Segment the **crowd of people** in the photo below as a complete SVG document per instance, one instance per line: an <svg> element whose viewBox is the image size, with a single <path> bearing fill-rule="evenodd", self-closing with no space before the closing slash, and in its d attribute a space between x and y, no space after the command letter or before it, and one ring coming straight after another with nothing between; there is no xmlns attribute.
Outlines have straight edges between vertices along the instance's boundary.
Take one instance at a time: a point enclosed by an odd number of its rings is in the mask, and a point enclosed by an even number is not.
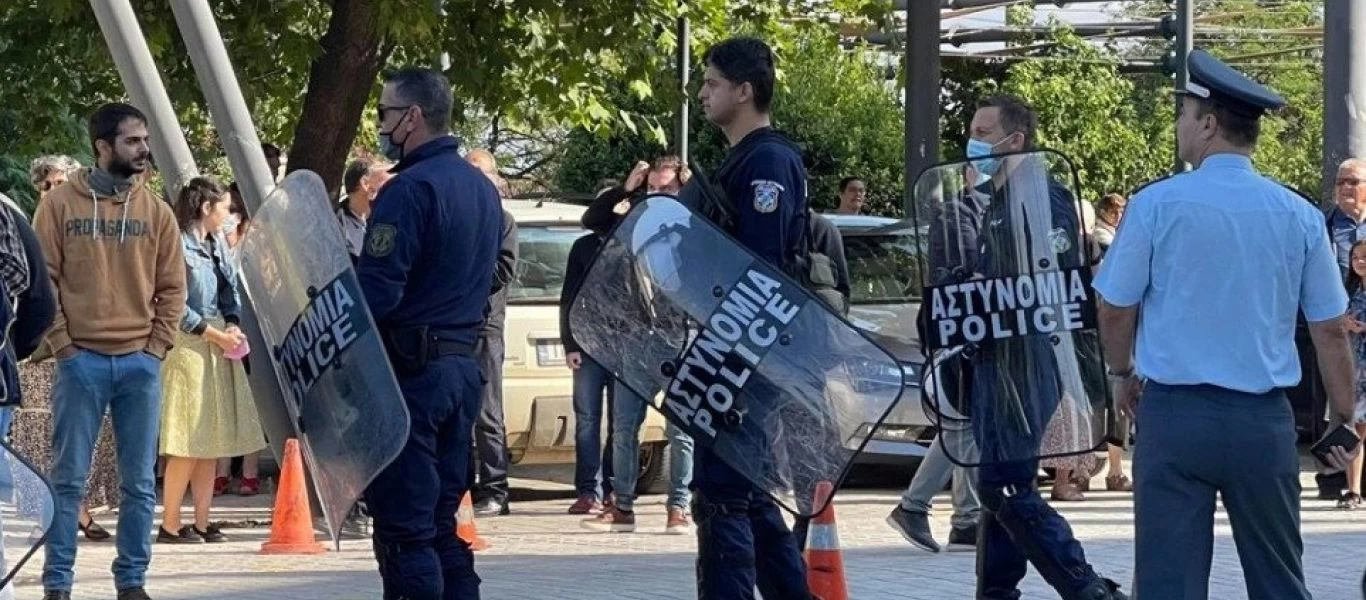
<svg viewBox="0 0 1366 600"><path fill-rule="evenodd" d="M1197 52L1177 133L1182 156L1198 170L1149 186L1129 201L1112 193L1091 206L1049 189L1055 232L1075 228L1086 248L1052 245L1060 265L1095 270L1108 379L1126 418L1144 424L1133 482L1124 471L1120 446L1109 445L1105 459L1073 447L1089 424L1075 419L1058 388L1016 389L1029 423L1016 437L991 411L998 389L973 384L968 426L943 428L888 523L918 547L939 551L927 524L931 497L952 480L954 511L948 547L979 552L981 598L1015 598L1029 563L1066 599L1121 600L1126 594L1092 568L1066 522L1040 495L1039 468L1053 471L1052 501L1078 501L1106 465L1105 488L1136 494L1136 586L1158 598L1204 598L1207 594L1215 491L1223 493L1253 598L1308 598L1300 562L1298 462L1284 389L1299 380L1290 333L1301 308L1319 355L1331 422L1366 432L1366 287L1366 162L1349 160L1339 170L1336 208L1328 217L1251 169L1259 115L1283 104L1275 94ZM24 326L11 331L3 375L24 393L9 436L45 472L55 492L43 574L44 600L70 599L78 531L94 542L114 537L119 556L112 565L118 600L145 600L160 456L164 512L154 540L167 545L226 541L211 518L212 498L229 490L248 495L260 489L254 458L267 444L246 379L238 253L249 217L237 188L204 176L189 180L165 203L151 190L148 120L135 107L114 103L96 109L88 125L96 164L84 169L65 156L34 161L32 182L41 195L31 225L15 206L0 212L0 283ZM471 548L452 533L460 499L472 489L481 515L509 514L501 381L503 318L517 259L517 225L499 202L509 192L489 152L462 149L450 132L451 87L435 70L412 68L387 74L377 115L381 155L360 157L346 168L336 222L370 312L380 328L411 418L407 445L364 494L385 598L479 597ZM800 151L770 125L776 61L766 43L735 37L708 50L700 96L706 118L726 135L729 151L715 182L735 212L730 234L762 260L788 271L806 251L833 257L834 313L848 307L849 285L837 231L810 209ZM639 434L649 403L583 352L565 314L607 232L647 194L689 195L691 172L676 156L637 164L620 185L605 186L582 218L588 233L570 251L561 306L561 333L574 383L577 500L568 508L588 530L634 532ZM766 491L671 421L667 432L671 462L666 532L698 536L697 586L702 599L809 597L799 541ZM929 246L977 248L968 272L993 276L1015 248L985 231L1008 217L1008 171L996 155L1034 151L1039 119L1028 104L1010 95L982 99L967 132L967 155L984 199ZM1360 507L1361 453L1338 447L1326 458L1320 484L1345 510ZM1027 352L1045 340L1018 338L936 369L947 380L984 381L1008 368L1003 348ZM841 181L838 213L862 211L867 183L854 176ZM1221 215L1233 195L1257 203L1238 221L1174 217L1182 210ZM1219 445L1270 455L1264 466L1235 468ZM1224 287L1197 285L1229 270L1245 289L1231 305ZM1249 256L1178 265L1173 257L1214 256L1211 247L1249 251ZM115 535L92 520L90 508L118 506ZM1289 265L1272 273L1247 271L1267 262L1261 251ZM278 178L282 152L263 148ZM1121 420L1116 444L1129 444L1130 423ZM194 505L192 519L181 516L187 491ZM1264 242L1254 246L1234 243L1242 234ZM1233 424L1211 430L1205 423L1231 418ZM599 439L606 411L609 439Z"/></svg>

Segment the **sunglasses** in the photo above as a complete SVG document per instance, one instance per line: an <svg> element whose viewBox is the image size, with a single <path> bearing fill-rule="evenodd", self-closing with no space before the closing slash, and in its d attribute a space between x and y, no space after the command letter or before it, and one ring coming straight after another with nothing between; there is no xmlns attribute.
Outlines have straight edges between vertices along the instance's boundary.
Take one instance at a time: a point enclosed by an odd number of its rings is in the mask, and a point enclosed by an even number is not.
<svg viewBox="0 0 1366 600"><path fill-rule="evenodd" d="M381 105L377 106L377 118L380 122L384 121L386 114L391 111L399 110L403 110L405 111L414 105L390 106Z"/></svg>
<svg viewBox="0 0 1366 600"><path fill-rule="evenodd" d="M1337 180L1336 183L1337 186L1350 186L1354 187L1362 185L1363 180L1352 178L1343 178Z"/></svg>

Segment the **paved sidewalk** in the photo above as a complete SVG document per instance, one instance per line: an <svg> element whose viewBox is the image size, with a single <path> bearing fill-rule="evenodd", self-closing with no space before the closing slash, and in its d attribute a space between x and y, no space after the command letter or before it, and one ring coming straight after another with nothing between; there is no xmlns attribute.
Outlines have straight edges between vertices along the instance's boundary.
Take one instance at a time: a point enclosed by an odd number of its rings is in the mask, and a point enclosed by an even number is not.
<svg viewBox="0 0 1366 600"><path fill-rule="evenodd" d="M528 600L550 598L695 599L693 583L694 537L663 535L665 517L663 497L649 496L637 504L641 529L637 534L599 534L580 529L579 518L564 514L573 493L564 484L514 479L516 501L513 516L479 520L479 531L494 547L477 555L477 567L484 580L482 598L497 600ZM344 540L341 551L318 556L262 556L255 553L268 534L266 529L230 529L231 544L180 546L156 545L147 589L156 600L375 600L382 597L368 540ZM971 554L928 554L911 548L882 521L899 493L899 489L848 489L837 498L839 529L853 599L947 600L972 597L975 562ZM1311 587L1317 600L1355 600L1361 597L1360 583L1366 560L1366 511L1348 513L1306 496L1303 515L1306 548L1305 563ZM1073 525L1100 573L1127 584L1132 575L1132 506L1129 494L1093 492L1085 503L1058 505ZM113 543L81 543L74 599L107 600L114 597L109 566L114 556ZM1210 597L1219 600L1246 599L1226 518L1220 513ZM268 520L269 497L249 499L225 498L215 517L227 520ZM41 553L23 572L17 590L19 600L38 599ZM1023 588L1026 599L1057 597L1032 571ZM947 513L939 513L934 523L941 538L947 535ZM114 516L106 514L96 518L112 530ZM947 510L947 496L940 496L940 507ZM1306 491L1313 479L1306 474Z"/></svg>

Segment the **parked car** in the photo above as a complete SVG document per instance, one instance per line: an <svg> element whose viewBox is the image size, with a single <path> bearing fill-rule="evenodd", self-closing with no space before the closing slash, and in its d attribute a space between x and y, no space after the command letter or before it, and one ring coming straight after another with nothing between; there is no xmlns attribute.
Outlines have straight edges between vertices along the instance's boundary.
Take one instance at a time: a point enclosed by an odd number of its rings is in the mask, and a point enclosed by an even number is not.
<svg viewBox="0 0 1366 600"><path fill-rule="evenodd" d="M830 214L826 215L841 233L851 279L851 304L849 320L869 335L873 341L895 356L902 365L906 388L899 403L871 436L862 453L856 460L856 464L910 464L924 456L935 430L933 421L926 415L921 399L920 384L924 360L915 324L920 305L920 262L917 240L910 222L883 217Z"/></svg>
<svg viewBox="0 0 1366 600"><path fill-rule="evenodd" d="M574 460L574 436L576 421L573 409L572 374L565 361L565 353L560 339L559 306L570 246L587 231L579 223L585 207L552 201L506 200L502 203L517 223L519 255L516 278L510 286L504 339L506 351L504 362L504 410L508 444L513 465L573 464ZM656 411L649 411L641 435L641 474L638 487L642 494L667 491L668 473L664 417ZM603 429L604 437L609 426L604 412Z"/></svg>

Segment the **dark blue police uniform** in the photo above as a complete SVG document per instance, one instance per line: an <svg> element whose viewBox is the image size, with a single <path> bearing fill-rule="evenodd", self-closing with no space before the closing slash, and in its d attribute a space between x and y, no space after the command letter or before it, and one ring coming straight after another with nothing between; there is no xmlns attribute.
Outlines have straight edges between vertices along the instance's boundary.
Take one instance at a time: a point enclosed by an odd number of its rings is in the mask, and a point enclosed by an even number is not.
<svg viewBox="0 0 1366 600"><path fill-rule="evenodd" d="M1106 598L1112 586L1095 573L1065 519L1043 500L1036 485L1042 435L1053 416L1062 393L1051 342L1045 335L996 339L982 345L969 359L951 366L961 370L970 406L958 408L971 413L973 433L981 452L977 489L985 510L979 532L978 597L991 600L1019 598L1018 586L1031 562L1048 583L1065 598ZM1018 260L1009 192L986 184L975 193L964 194L938 216L942 221L931 228L930 250L936 285L963 280L976 273L988 278L1016 275ZM1050 229L1056 231L1080 231L1075 198L1065 187L1049 181ZM1061 268L1078 268L1082 254L1069 245L1053 257ZM1002 386L1014 378L1022 379L1010 395ZM1038 358L1023 364L1017 359L1025 355ZM1019 400L1011 401L1000 397L1013 395Z"/></svg>
<svg viewBox="0 0 1366 600"><path fill-rule="evenodd" d="M809 597L803 562L793 536L772 499L742 475L699 444L695 452L693 513L697 528L699 555L697 569L699 600L752 600L756 584L765 599L804 599ZM775 266L784 267L791 263L803 234L807 207L805 171L798 151L785 137L766 127L752 132L734 146L715 175L736 215L731 232L738 241ZM762 388L753 384L746 390L753 406L764 403Z"/></svg>
<svg viewBox="0 0 1366 600"><path fill-rule="evenodd" d="M469 467L474 423L480 407L482 379L475 346L483 322L503 225L498 193L488 178L458 155L458 141L446 135L424 145L402 159L394 169L397 174L380 193L371 216L357 272L367 302L386 342L412 422L408 442L398 457L368 488L365 501L374 521L373 541L387 600L465 600L478 598L479 577L474 572L471 548L454 534L456 511L469 486Z"/></svg>

